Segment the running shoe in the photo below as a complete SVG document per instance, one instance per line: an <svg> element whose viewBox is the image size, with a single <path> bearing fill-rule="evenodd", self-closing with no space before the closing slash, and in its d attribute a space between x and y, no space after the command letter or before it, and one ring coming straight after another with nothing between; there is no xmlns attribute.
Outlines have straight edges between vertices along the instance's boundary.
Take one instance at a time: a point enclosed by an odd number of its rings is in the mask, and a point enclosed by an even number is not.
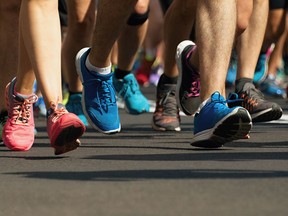
<svg viewBox="0 0 288 216"><path fill-rule="evenodd" d="M47 112L47 130L51 145L55 150L55 155L58 155L74 150L80 146L80 142L78 138L82 136L86 129L82 121L74 114L67 111L64 105L51 102L50 107Z"/></svg>
<svg viewBox="0 0 288 216"><path fill-rule="evenodd" d="M196 45L191 41L185 40L178 45L176 55L176 60L179 72L176 90L176 94L177 102L181 110L187 115L193 115L197 110L200 103L200 78L199 71L194 66L189 63L189 60L191 56L196 49Z"/></svg>
<svg viewBox="0 0 288 216"><path fill-rule="evenodd" d="M34 127L35 129L33 110L33 104L37 101L38 97L34 94L26 97L25 98L21 96L14 93L15 84L17 79L15 77L6 87L5 96L6 94L6 101L8 113L8 118L6 123L3 128L2 137L4 144L10 149L16 151L25 151L29 150L32 146L34 142Z"/></svg>
<svg viewBox="0 0 288 216"><path fill-rule="evenodd" d="M263 122L275 120L280 119L282 115L282 108L277 104L276 103L265 100L264 97L263 93L257 89L255 87L252 83L246 83L240 93L231 93L228 97L228 106L231 107L237 106L241 106L245 108L249 111L250 114L253 122Z"/></svg>
<svg viewBox="0 0 288 216"><path fill-rule="evenodd" d="M211 95L211 98L205 103L201 103L199 111L195 114L194 121L194 136L191 144L192 146L208 148L218 148L222 146L226 143L235 140L248 136L252 126L251 117L248 111L244 108L240 106L229 108L223 96L221 96L219 92L216 92Z"/></svg>
<svg viewBox="0 0 288 216"><path fill-rule="evenodd" d="M130 114L134 114L135 115L147 112L149 112L150 106L147 99L146 98L142 93L136 80L134 74L128 74L122 79L117 79L114 75L113 78L113 83L116 91L119 96L124 100L125 106L126 111Z"/></svg>
<svg viewBox="0 0 288 216"><path fill-rule="evenodd" d="M73 113L78 116L78 118L82 121L85 126L88 126L88 123L86 118L83 112L81 101L82 99L82 95L80 92L79 94L75 94L69 95L69 97L68 101L66 105L66 109L70 112Z"/></svg>
<svg viewBox="0 0 288 216"><path fill-rule="evenodd" d="M158 131L181 131L180 124L180 120L179 109L177 105L176 98L176 84L169 84L163 83L160 78L160 80L157 87L157 95L156 106L155 110L153 114L152 123L152 128Z"/></svg>
<svg viewBox="0 0 288 216"><path fill-rule="evenodd" d="M286 92L286 90L276 83L276 81L275 77L269 76L267 76L267 77L259 86L260 91L265 95L270 96L276 98L283 98L283 99L287 97Z"/></svg>
<svg viewBox="0 0 288 216"><path fill-rule="evenodd" d="M0 143L1 143L3 142L2 137L2 133L4 125L5 125L8 118L8 112L6 110L2 110L0 113Z"/></svg>
<svg viewBox="0 0 288 216"><path fill-rule="evenodd" d="M83 111L90 125L94 128L106 134L110 134L120 132L121 128L120 120L118 110L115 91L112 79L113 73L103 75L93 71L89 71L86 66L85 62L90 51L90 48L82 48L78 53L76 57L76 64L77 72L83 85L82 105Z"/></svg>
<svg viewBox="0 0 288 216"><path fill-rule="evenodd" d="M261 53L263 54L260 54L258 59L254 75L253 81L255 84L259 84L264 81L265 77L266 79L268 64L268 59L266 53Z"/></svg>

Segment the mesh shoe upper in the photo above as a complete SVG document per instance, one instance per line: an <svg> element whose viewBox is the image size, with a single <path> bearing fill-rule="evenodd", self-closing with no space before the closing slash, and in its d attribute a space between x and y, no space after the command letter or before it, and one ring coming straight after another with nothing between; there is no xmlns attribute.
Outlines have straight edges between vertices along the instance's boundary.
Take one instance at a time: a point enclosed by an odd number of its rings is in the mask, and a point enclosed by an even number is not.
<svg viewBox="0 0 288 216"><path fill-rule="evenodd" d="M73 113L79 117L82 122L83 122L85 126L88 126L88 123L86 118L83 112L82 107L81 101L82 99L82 94L72 94L74 95L69 95L69 97L68 101L66 105L66 109L70 112Z"/></svg>
<svg viewBox="0 0 288 216"><path fill-rule="evenodd" d="M200 98L199 100L200 92L200 76L198 70L192 65L190 65L189 60L191 56L196 49L196 45L191 41L186 40L180 43L177 48L176 59L177 64L179 72L178 80L176 89L177 93L177 102L182 111L187 115L193 115L197 110L200 103Z"/></svg>
<svg viewBox="0 0 288 216"><path fill-rule="evenodd" d="M225 143L234 140L243 138L248 135L252 125L250 116L247 110L239 106L231 108L227 107L226 101L218 92L214 92L211 97L206 103L201 104L199 112L195 113L194 124L194 136L192 140L192 144L193 146L213 148L220 147Z"/></svg>
<svg viewBox="0 0 288 216"><path fill-rule="evenodd" d="M229 107L237 106L241 106L247 109L249 112L252 118L253 122L262 122L276 120L282 117L282 112L283 112L280 106L277 104L273 102L268 101L264 99L264 95L257 89L255 87L252 83L246 83L243 88L241 92L237 94L230 94L229 97L228 103Z"/></svg>
<svg viewBox="0 0 288 216"><path fill-rule="evenodd" d="M100 131L107 134L115 133L121 131L120 119L119 117L115 91L112 80L113 73L103 75L93 71L90 72L86 67L85 62L90 51L90 48L84 48L79 51L76 57L76 64L77 72L83 85L83 96L82 105L83 111L85 115L91 126Z"/></svg>
<svg viewBox="0 0 288 216"><path fill-rule="evenodd" d="M160 78L160 82L158 83L157 90L157 94L156 107L153 116L152 122L152 126L155 130L166 131L179 131L181 130L180 125L180 120L179 109L177 105L175 92L176 94L176 84L168 84L162 83Z"/></svg>
<svg viewBox="0 0 288 216"><path fill-rule="evenodd" d="M125 103L125 107L129 114L140 114L145 112L149 112L150 105L149 105L148 101L145 96L144 96L140 90L139 86L133 74L129 74L124 77L124 78L120 80L113 76L113 83L117 93L123 99Z"/></svg>
<svg viewBox="0 0 288 216"><path fill-rule="evenodd" d="M47 130L48 134L51 144L55 149L55 154L57 155L62 154L75 149L80 145L80 141L77 139L83 134L85 130L85 126L79 118L74 114L68 112L62 104L57 104L51 103L51 108L47 112L48 117L47 118Z"/></svg>
<svg viewBox="0 0 288 216"><path fill-rule="evenodd" d="M8 118L6 123L3 128L2 137L4 143L9 149L13 150L24 151L28 150L32 147L34 140L34 127L35 129L33 110L33 104L37 101L38 97L34 94L29 96L26 98L14 94L14 90L16 79L14 78L11 83L8 84L6 88L6 101L8 113Z"/></svg>

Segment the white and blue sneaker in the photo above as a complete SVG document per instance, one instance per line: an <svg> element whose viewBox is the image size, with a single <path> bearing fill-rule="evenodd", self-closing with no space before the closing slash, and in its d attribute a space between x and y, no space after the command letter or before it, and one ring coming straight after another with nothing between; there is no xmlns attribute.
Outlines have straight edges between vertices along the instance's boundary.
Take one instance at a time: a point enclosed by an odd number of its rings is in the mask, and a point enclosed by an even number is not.
<svg viewBox="0 0 288 216"><path fill-rule="evenodd" d="M240 106L229 108L226 101L223 96L221 96L219 92L214 92L208 101L201 103L199 111L195 114L194 123L194 136L191 145L193 146L207 148L217 148L221 147L225 143L235 140L240 139L247 137L252 126L252 122L251 117L248 111L244 108Z"/></svg>
<svg viewBox="0 0 288 216"><path fill-rule="evenodd" d="M114 75L113 78L113 83L117 93L123 99L125 104L125 108L128 113L131 114L137 115L138 114L149 112L150 106L147 99L142 93L140 90L139 86L135 77L134 74L128 74L122 79L117 79Z"/></svg>
<svg viewBox="0 0 288 216"><path fill-rule="evenodd" d="M115 92L112 79L113 73L105 75L100 74L94 71L89 71L85 64L87 57L90 51L90 48L82 48L78 53L76 57L76 64L77 72L79 76L83 86L82 99L82 105L83 111L90 125L101 132L106 134L110 134L120 132L121 128Z"/></svg>

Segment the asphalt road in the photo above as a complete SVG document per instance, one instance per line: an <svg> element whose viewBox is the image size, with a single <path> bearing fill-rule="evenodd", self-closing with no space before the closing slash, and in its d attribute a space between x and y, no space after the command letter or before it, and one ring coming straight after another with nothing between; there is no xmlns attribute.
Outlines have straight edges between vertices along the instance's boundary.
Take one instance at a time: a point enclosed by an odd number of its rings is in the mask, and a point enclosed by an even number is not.
<svg viewBox="0 0 288 216"><path fill-rule="evenodd" d="M159 132L153 131L150 125L152 113L148 113L136 116L126 114L124 110L120 110L122 126L122 132L115 135L104 135L89 127L81 140L83 145L75 151L59 156L54 156L47 137L44 118L36 119L38 133L32 148L29 152L12 152L0 145L0 216L51 216L55 215L68 216L96 215L101 216L187 216L217 215L226 216L283 216L288 214L288 105L284 99L277 99L284 111L283 119L274 122L253 124L250 140L241 140L226 144L223 148L215 150L204 150L190 146L189 142L192 138L193 118L182 116L182 132ZM150 87L143 90L147 98L154 99L154 88Z"/></svg>

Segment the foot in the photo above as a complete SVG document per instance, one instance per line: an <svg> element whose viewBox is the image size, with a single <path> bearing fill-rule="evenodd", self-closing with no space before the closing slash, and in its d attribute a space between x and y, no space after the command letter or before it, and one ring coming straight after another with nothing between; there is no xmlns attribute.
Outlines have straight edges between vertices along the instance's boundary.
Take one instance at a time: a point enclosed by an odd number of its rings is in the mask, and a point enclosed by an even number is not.
<svg viewBox="0 0 288 216"><path fill-rule="evenodd" d="M228 142L239 139L249 136L249 131L251 130L252 124L251 117L248 111L244 108L240 106L229 108L226 103L223 96L220 95L219 92L215 92L207 102L200 105L200 110L195 114L194 123L194 136L191 145L199 147L210 148L217 148Z"/></svg>
<svg viewBox="0 0 288 216"><path fill-rule="evenodd" d="M86 66L85 63L86 60L90 51L90 48L84 48L79 51L76 57L76 64L77 72L83 85L83 94L82 105L83 111L90 125L101 132L107 134L111 134L115 133L120 132L121 128L119 115L115 92L112 79L113 73L105 75L100 74L95 71L89 71Z"/></svg>
<svg viewBox="0 0 288 216"><path fill-rule="evenodd" d="M179 73L176 91L177 98L177 102L181 110L187 115L193 115L199 107L200 101L200 76L198 70L194 66L189 63L189 60L196 48L196 45L191 41L186 40L180 43L177 48L176 59L177 64Z"/></svg>

